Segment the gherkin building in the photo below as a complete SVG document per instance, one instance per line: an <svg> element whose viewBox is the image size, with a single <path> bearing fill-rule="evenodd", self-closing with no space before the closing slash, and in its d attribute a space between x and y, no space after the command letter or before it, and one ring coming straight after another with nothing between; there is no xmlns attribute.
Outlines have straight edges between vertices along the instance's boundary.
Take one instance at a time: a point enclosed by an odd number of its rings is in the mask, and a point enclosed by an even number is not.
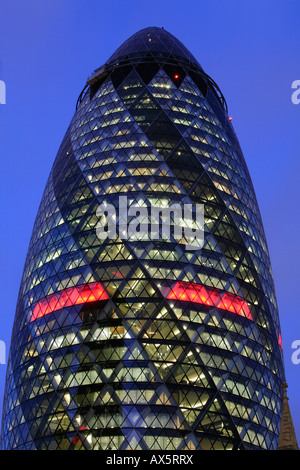
<svg viewBox="0 0 300 470"><path fill-rule="evenodd" d="M94 71L79 96L75 112L58 151L45 188L33 229L18 297L7 369L1 433L1 448L26 450L249 450L277 448L282 406L284 373L280 326L268 249L256 197L246 164L229 116L225 99L218 86L181 42L163 28L150 27L137 32L121 45L105 64ZM202 243L197 247L190 245L182 227L179 238L174 236L175 217L163 217L162 208L174 206L203 207ZM154 222L155 236L141 230L150 220L148 208L160 208ZM125 230L135 222L137 236L131 238ZM127 203L125 221L119 205L120 198ZM161 227L170 224L168 237ZM110 215L103 208L116 208Z"/></svg>

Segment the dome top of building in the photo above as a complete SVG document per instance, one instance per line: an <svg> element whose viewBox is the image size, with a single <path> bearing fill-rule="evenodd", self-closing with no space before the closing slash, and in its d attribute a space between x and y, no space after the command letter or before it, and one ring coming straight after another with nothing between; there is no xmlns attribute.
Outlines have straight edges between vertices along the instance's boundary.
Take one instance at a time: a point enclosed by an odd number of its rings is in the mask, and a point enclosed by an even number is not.
<svg viewBox="0 0 300 470"><path fill-rule="evenodd" d="M182 60L191 65L198 67L202 70L202 68L196 59L182 43L170 33L163 28L155 27L147 27L137 32L124 42L107 61L107 65L110 65L120 61L125 60L128 56L131 58L139 58L151 55L156 57L167 58L173 57L178 60Z"/></svg>

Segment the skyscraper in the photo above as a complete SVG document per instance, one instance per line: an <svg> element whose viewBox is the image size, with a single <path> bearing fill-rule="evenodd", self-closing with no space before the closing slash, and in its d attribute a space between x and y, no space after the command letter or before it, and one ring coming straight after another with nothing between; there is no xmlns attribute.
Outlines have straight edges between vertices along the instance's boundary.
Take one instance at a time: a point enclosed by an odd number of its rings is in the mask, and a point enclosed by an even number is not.
<svg viewBox="0 0 300 470"><path fill-rule="evenodd" d="M162 28L150 27L133 34L88 80L77 102L76 111L57 154L38 210L22 278L13 330L7 373L2 428L2 449L160 449L164 450L209 449L277 449L283 394L284 371L279 318L266 239L253 187L242 152L228 115L226 102L219 88L183 44ZM197 230L193 216L198 206L204 210L203 238L198 247L190 243ZM165 210L184 205L191 211L177 232L175 214Z"/></svg>

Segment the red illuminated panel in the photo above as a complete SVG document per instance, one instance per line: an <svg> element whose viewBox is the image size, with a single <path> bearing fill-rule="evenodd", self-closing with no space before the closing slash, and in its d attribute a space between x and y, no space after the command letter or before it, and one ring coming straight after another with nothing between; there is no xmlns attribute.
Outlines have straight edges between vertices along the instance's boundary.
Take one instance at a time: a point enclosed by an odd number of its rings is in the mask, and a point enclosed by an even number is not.
<svg viewBox="0 0 300 470"><path fill-rule="evenodd" d="M239 296L231 293L224 293L217 289L197 284L182 282L177 282L168 294L166 299L174 300L187 301L218 308L224 310L243 316L251 320L253 320L250 310L245 300Z"/></svg>
<svg viewBox="0 0 300 470"><path fill-rule="evenodd" d="M52 312L59 310L65 307L69 307L74 305L78 305L101 300L105 300L109 298L100 283L95 282L88 284L72 287L48 296L37 303L32 314L31 321L33 321Z"/></svg>
<svg viewBox="0 0 300 470"><path fill-rule="evenodd" d="M281 334L279 331L278 343L280 346L283 351L282 339Z"/></svg>

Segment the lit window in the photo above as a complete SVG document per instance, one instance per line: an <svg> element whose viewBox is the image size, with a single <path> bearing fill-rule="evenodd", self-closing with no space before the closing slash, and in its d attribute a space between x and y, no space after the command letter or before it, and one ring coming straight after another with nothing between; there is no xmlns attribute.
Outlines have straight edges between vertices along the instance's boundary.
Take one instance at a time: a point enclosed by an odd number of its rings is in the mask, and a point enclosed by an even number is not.
<svg viewBox="0 0 300 470"><path fill-rule="evenodd" d="M168 294L166 299L172 300L176 300L192 302L214 307L244 316L251 320L253 320L249 307L244 299L234 294L223 292L217 289L197 284L182 282L178 281Z"/></svg>
<svg viewBox="0 0 300 470"><path fill-rule="evenodd" d="M99 282L98 282L72 287L48 296L37 303L32 314L31 321L33 321L52 312L59 310L65 307L69 307L75 305L79 305L91 302L108 299L108 296Z"/></svg>

